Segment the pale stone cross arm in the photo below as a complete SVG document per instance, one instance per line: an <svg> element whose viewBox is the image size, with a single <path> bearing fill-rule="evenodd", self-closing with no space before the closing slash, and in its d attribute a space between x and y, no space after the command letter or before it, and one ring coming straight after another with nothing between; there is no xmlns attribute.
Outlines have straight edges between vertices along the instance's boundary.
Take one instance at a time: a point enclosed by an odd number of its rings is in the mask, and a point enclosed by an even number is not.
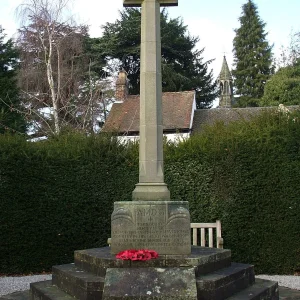
<svg viewBox="0 0 300 300"><path fill-rule="evenodd" d="M141 5L144 0L124 0L124 6L127 7L137 7L141 6ZM178 4L178 0L158 0L161 6L177 6ZM153 0L151 1L155 1L157 0Z"/></svg>

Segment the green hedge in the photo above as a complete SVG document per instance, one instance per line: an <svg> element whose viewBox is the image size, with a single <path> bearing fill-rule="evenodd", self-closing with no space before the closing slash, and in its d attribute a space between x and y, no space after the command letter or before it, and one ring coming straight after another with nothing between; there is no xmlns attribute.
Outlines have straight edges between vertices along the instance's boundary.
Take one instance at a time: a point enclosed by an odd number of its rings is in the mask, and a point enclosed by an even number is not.
<svg viewBox="0 0 300 300"><path fill-rule="evenodd" d="M213 167L213 179L210 188L210 197L207 208L201 210L193 207L199 215L197 221L220 219L226 247L232 250L233 260L241 262L255 264L257 273L279 274L283 273L290 274L300 268L300 132L300 113L287 115L274 113L264 113L250 122L240 121L227 126L219 123L212 128L207 128L206 132L199 138L207 141L205 146L206 162ZM195 143L192 139L190 143Z"/></svg>
<svg viewBox="0 0 300 300"><path fill-rule="evenodd" d="M136 160L128 149L107 138L85 138L78 136L71 136L63 137L58 140L52 140L36 143L32 143L21 140L3 136L1 140L0 161L1 159L0 204L1 219L0 228L0 273L18 273L39 272L50 269L51 265L73 261L73 250L103 246L110 235L110 215L112 211L114 201L125 200L130 200L130 194L137 180ZM131 151L136 158L136 151Z"/></svg>
<svg viewBox="0 0 300 300"><path fill-rule="evenodd" d="M165 177L170 189L172 200L189 200L192 222L207 222L220 219L226 248L231 248L234 261L255 264L257 273L291 274L300 267L300 114L296 111L294 115L287 116L275 113L267 113L249 122L239 121L226 126L220 123L208 128L201 134L176 145L165 144ZM84 137L79 135L66 135L56 139L35 143L27 142L19 137L0 136L0 272L5 274L38 272L50 270L52 265L73 262L73 250L104 246L110 234L110 218L113 208L113 201L131 201L131 194L138 179L138 145L119 145L114 138L103 136Z"/></svg>

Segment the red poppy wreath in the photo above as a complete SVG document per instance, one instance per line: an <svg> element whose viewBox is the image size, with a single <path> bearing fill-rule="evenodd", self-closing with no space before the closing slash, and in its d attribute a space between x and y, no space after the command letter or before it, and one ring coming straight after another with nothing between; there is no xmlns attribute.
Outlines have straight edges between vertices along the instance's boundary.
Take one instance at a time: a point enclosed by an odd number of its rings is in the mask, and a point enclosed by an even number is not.
<svg viewBox="0 0 300 300"><path fill-rule="evenodd" d="M117 259L125 260L140 261L144 261L157 258L158 257L158 253L157 252L153 250L143 249L138 250L134 249L128 249L130 250L125 250L118 253L116 256Z"/></svg>

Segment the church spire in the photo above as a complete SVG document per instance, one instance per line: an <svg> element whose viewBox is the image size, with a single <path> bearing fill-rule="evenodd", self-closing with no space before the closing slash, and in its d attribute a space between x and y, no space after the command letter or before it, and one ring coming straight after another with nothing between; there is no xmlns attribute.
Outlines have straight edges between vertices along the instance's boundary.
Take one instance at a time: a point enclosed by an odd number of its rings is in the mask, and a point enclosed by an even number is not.
<svg viewBox="0 0 300 300"><path fill-rule="evenodd" d="M219 107L225 108L229 108L232 106L233 94L232 82L233 80L226 60L226 56L224 54L223 61L221 71L218 78L218 82L220 87L220 94Z"/></svg>

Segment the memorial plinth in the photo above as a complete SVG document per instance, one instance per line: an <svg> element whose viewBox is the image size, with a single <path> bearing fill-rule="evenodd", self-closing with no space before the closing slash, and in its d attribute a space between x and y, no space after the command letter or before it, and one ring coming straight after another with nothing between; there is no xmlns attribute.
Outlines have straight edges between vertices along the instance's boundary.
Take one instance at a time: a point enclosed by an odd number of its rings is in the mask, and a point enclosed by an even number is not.
<svg viewBox="0 0 300 300"><path fill-rule="evenodd" d="M190 220L190 216L188 208L188 202L178 201L133 201L131 202L115 202L111 222L111 251L115 254L121 251L131 249L149 249L157 251L161 255L167 254L178 255L187 255L191 253Z"/></svg>

